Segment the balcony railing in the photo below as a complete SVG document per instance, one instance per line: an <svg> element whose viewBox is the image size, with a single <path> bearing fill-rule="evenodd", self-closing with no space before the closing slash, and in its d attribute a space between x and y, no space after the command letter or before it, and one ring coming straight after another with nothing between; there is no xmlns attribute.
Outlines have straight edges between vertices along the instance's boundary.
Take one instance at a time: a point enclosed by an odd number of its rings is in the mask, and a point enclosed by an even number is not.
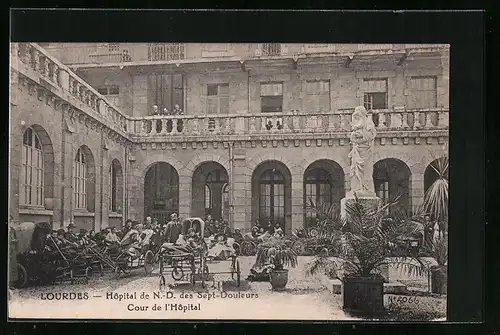
<svg viewBox="0 0 500 335"><path fill-rule="evenodd" d="M227 135L241 135L245 136L258 135L268 135L305 134L309 133L316 134L329 134L336 133L345 135L350 131L352 110L345 110L341 112L329 113L306 113L300 112L256 114L240 115L242 114L224 115L192 116L150 116L139 118L131 118L129 129L135 136L156 137L194 136L205 137ZM384 110L374 111L373 116L378 132L424 131L447 130L449 125L448 118L448 110L442 109L429 109L425 110Z"/></svg>
<svg viewBox="0 0 500 335"><path fill-rule="evenodd" d="M281 55L281 44L279 43L263 43L262 46L262 54L265 56L274 56Z"/></svg>
<svg viewBox="0 0 500 335"><path fill-rule="evenodd" d="M122 113L108 100L64 65L36 44L28 43L13 43L11 47L11 66L29 80L41 83L48 90L78 110L101 123L114 132L131 139L139 137L139 141L149 138L158 137L163 140L167 137L173 138L194 137L214 137L225 135L243 136L250 138L255 135L261 136L272 135L277 137L295 134L320 136L346 138L350 130L352 110L339 110L327 113L309 113L298 111L279 113L251 114L199 115L131 117ZM398 109L372 111L372 117L379 133L394 133L395 138L411 132L430 132L437 131L446 136L449 125L449 110L442 108L416 110Z"/></svg>
<svg viewBox="0 0 500 335"><path fill-rule="evenodd" d="M42 48L36 44L30 43L13 43L11 46L11 54L13 57L12 66L32 80L38 80L41 78L51 85L46 85L48 90L54 90L52 93L61 95L60 99L65 99L75 108L79 110L105 125L116 132L125 136L127 132L127 116L122 113L109 101L103 95L99 94L96 90L74 73L66 66L50 55ZM52 85L54 89L49 88Z"/></svg>
<svg viewBox="0 0 500 335"><path fill-rule="evenodd" d="M289 44L271 43L256 44L250 49L234 42L230 47L226 44L228 50L223 50L222 46L204 49L200 44L168 43L122 43L112 47L83 44L66 48L62 45L57 47L51 46L47 49L64 63L73 65L84 64L107 64L116 63L170 61L183 60L191 58L238 57L243 59L264 56L281 56L286 55L290 57L297 56L301 54L330 53L374 53L392 50L445 48L445 44L305 44L301 47L290 48Z"/></svg>
<svg viewBox="0 0 500 335"><path fill-rule="evenodd" d="M150 44L148 47L148 61L164 61L177 60L181 60L185 58L185 50L184 44L179 43L167 44L164 43L160 44Z"/></svg>

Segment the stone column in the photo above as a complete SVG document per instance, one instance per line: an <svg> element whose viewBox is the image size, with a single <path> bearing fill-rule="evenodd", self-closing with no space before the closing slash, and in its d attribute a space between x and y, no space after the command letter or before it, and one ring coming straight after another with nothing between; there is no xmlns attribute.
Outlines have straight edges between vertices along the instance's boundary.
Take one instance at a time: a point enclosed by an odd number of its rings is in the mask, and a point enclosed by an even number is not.
<svg viewBox="0 0 500 335"><path fill-rule="evenodd" d="M103 212L103 208L106 204L103 198L104 187L103 178L105 174L103 170L104 168L103 161L104 157L102 145L99 146L99 150L96 154L95 159L95 182L94 205L95 203L94 212L94 231L100 231L103 227L102 217Z"/></svg>
<svg viewBox="0 0 500 335"><path fill-rule="evenodd" d="M73 137L74 129L66 125L66 129L63 131L62 142L62 152L61 197L60 199L61 203L60 211L61 218L59 222L60 227L64 227L74 222L73 209L73 168L74 158L76 154L76 151L73 146Z"/></svg>
<svg viewBox="0 0 500 335"><path fill-rule="evenodd" d="M184 174L179 174L179 217L184 218L190 217L191 215L192 188L192 176Z"/></svg>
<svg viewBox="0 0 500 335"><path fill-rule="evenodd" d="M233 183L229 186L232 188L233 200L232 204L233 206L233 229L238 228L242 231L250 231L252 221L251 218L251 201L252 197L251 172L246 166L246 160L235 160L234 162L233 179Z"/></svg>
<svg viewBox="0 0 500 335"><path fill-rule="evenodd" d="M106 134L102 133L101 144L102 156L102 175L101 179L102 185L101 202L101 229L109 226L109 205L110 190L109 186L110 180L109 166L110 168L109 148L107 142L105 138Z"/></svg>
<svg viewBox="0 0 500 335"><path fill-rule="evenodd" d="M127 206L128 213L127 214L127 219L142 221L144 218L144 177L143 172L140 167L141 166L136 160L135 156L133 152L129 152L128 157L129 163L126 174L125 178L127 178L127 190L128 198L125 200L128 201Z"/></svg>
<svg viewBox="0 0 500 335"><path fill-rule="evenodd" d="M292 175L291 186L291 226L286 228L286 233L290 233L292 231L296 229L302 228L304 224L304 192L303 171L298 171Z"/></svg>
<svg viewBox="0 0 500 335"><path fill-rule="evenodd" d="M21 170L22 142L23 131L19 124L13 124L15 119L11 117L10 148L10 185L9 214L13 216L14 221L19 221L19 200L20 186ZM11 112L14 116L18 113L17 106L11 104Z"/></svg>
<svg viewBox="0 0 500 335"><path fill-rule="evenodd" d="M424 171L416 170L417 169L412 169L410 192L410 199L411 206L413 213L416 213L417 209L423 203L424 199Z"/></svg>
<svg viewBox="0 0 500 335"><path fill-rule="evenodd" d="M64 165L63 161L64 159L63 151L61 145L65 145L63 141L57 146L53 142L53 147L54 149L52 154L54 163L53 170L48 172L53 174L52 179L53 190L52 197L54 199L53 214L52 220L54 228L58 227L63 223L62 208L63 187L61 187L64 181L63 179L64 171L63 173ZM63 138L65 130L61 128Z"/></svg>

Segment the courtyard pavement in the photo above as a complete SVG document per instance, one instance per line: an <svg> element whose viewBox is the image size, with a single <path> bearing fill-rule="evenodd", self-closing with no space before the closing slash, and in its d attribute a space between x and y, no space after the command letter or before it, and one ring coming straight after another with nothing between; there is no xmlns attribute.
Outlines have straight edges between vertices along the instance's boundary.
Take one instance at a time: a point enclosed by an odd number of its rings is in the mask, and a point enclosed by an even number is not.
<svg viewBox="0 0 500 335"><path fill-rule="evenodd" d="M167 276L167 284L175 285L160 291L158 269L150 276L146 276L143 269L133 270L131 274L118 280L106 275L101 279L92 280L87 284L62 284L46 287L30 288L12 291L9 303L9 317L71 318L166 319L278 319L317 320L351 320L356 319L345 314L338 303L332 302L331 295L320 282L319 278L305 276L305 266L311 257L299 257L298 267L290 269L287 289L281 292L272 291L270 282L249 282L245 280L256 257L239 257L242 279L239 288L229 274L216 275L215 286L210 281L204 290L199 282L193 288L188 284L175 284L171 277ZM55 300L53 293L70 292L88 294L88 298L79 300ZM106 296L137 292L136 299L119 301ZM163 311L152 311L154 305L161 306ZM166 298L166 291L171 291L174 298ZM163 298L154 298L154 293L160 294ZM145 299L145 294L149 294L149 299Z"/></svg>

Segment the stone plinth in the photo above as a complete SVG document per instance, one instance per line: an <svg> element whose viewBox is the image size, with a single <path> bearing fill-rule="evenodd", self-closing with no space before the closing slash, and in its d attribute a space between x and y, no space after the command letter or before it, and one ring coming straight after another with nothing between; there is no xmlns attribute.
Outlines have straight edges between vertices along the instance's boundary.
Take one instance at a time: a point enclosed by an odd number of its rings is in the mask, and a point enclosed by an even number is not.
<svg viewBox="0 0 500 335"><path fill-rule="evenodd" d="M366 192L368 193L355 193L358 200L364 207L369 209L374 210L380 205L381 199L374 194ZM345 219L346 213L346 204L353 203L355 202L355 198L354 193L348 192L345 198L341 199L341 217Z"/></svg>
<svg viewBox="0 0 500 335"><path fill-rule="evenodd" d="M342 294L342 281L338 279L331 279L324 275L320 277L322 285L326 286L330 293L335 294ZM383 290L384 294L406 294L408 291L407 286L401 283L394 281L395 282L383 283Z"/></svg>

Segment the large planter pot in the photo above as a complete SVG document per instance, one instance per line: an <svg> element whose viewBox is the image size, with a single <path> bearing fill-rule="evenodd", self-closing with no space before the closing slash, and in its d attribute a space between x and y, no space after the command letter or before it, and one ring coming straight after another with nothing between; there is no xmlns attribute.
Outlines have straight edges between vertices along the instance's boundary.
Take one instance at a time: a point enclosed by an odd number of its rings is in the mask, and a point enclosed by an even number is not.
<svg viewBox="0 0 500 335"><path fill-rule="evenodd" d="M284 290L288 281L288 271L289 270L286 269L282 270L274 270L270 272L270 277L269 275L271 286L272 284L272 289L276 291Z"/></svg>
<svg viewBox="0 0 500 335"><path fill-rule="evenodd" d="M439 294L444 295L442 294L447 294L447 266L445 265L436 265L431 268L431 293Z"/></svg>
<svg viewBox="0 0 500 335"><path fill-rule="evenodd" d="M351 278L345 278L343 284L343 307L346 312L366 314L374 314L384 312L383 295L383 279L379 278L369 278L353 277Z"/></svg>

